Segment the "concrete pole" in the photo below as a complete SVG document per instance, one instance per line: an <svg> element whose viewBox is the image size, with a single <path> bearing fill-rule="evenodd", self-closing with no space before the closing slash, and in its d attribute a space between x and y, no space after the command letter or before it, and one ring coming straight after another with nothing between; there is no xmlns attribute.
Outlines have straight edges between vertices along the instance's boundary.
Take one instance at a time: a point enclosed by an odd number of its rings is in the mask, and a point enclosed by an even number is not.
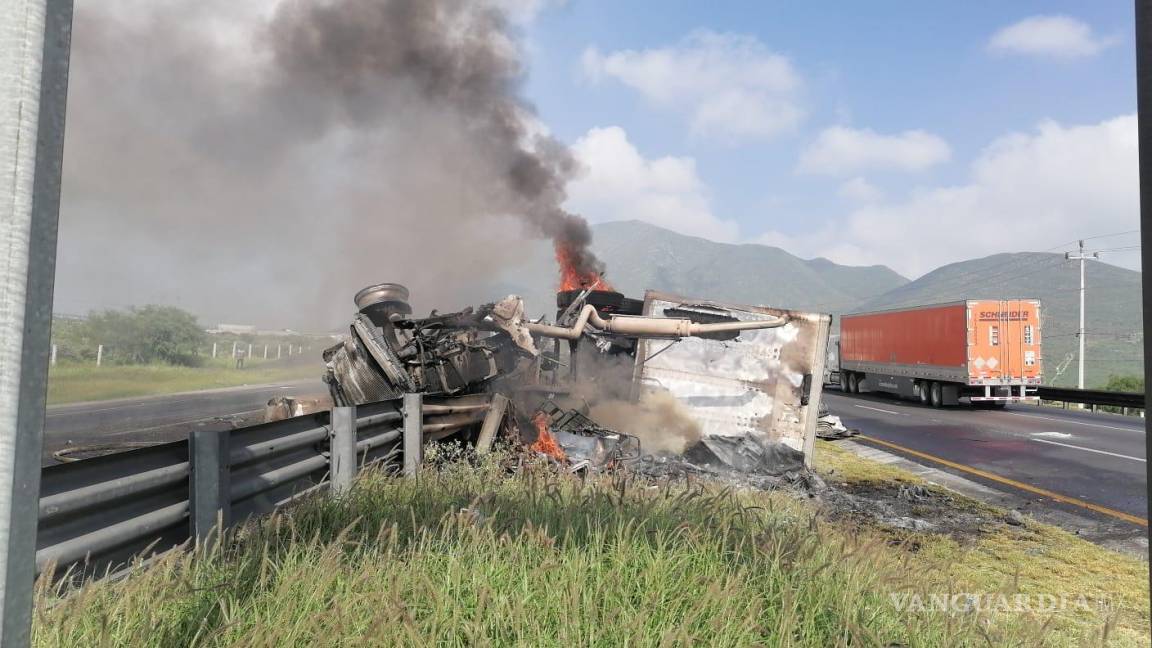
<svg viewBox="0 0 1152 648"><path fill-rule="evenodd" d="M53 296L72 13L72 0L8 0L0 3L0 268L0 395L0 646L27 646L30 634L46 387L50 357Z"/></svg>
<svg viewBox="0 0 1152 648"><path fill-rule="evenodd" d="M1098 253L1086 254L1084 250L1084 243L1082 239L1079 243L1079 254L1066 253L1066 259L1073 260L1079 260L1080 266L1079 311L1079 325L1078 332L1079 356L1078 379L1077 388L1084 389L1085 350L1085 260L1100 258Z"/></svg>
<svg viewBox="0 0 1152 648"><path fill-rule="evenodd" d="M56 366L57 362L58 351L58 347L56 344L52 344L51 349L51 355L50 366Z"/></svg>
<svg viewBox="0 0 1152 648"><path fill-rule="evenodd" d="M231 356L234 360L237 356L237 342L234 341L232 347L232 351Z"/></svg>
<svg viewBox="0 0 1152 648"><path fill-rule="evenodd" d="M252 357L252 351L253 345L250 343L248 346L246 357L249 359L253 358Z"/></svg>
<svg viewBox="0 0 1152 648"><path fill-rule="evenodd" d="M277 359L281 359L282 355L282 345L278 344L277 347Z"/></svg>
<svg viewBox="0 0 1152 648"><path fill-rule="evenodd" d="M103 350L104 346L101 344L98 345L96 362L96 366L101 366L102 362Z"/></svg>
<svg viewBox="0 0 1152 648"><path fill-rule="evenodd" d="M212 349L212 357L214 360L217 356L217 348L218 344L215 342L213 342Z"/></svg>
<svg viewBox="0 0 1152 648"><path fill-rule="evenodd" d="M268 356L268 346L266 343L263 348L263 359L267 360Z"/></svg>
<svg viewBox="0 0 1152 648"><path fill-rule="evenodd" d="M1078 341L1079 347L1078 386L1079 390L1084 388L1085 346L1085 268L1083 252L1084 246L1083 241L1079 241L1080 257L1080 278L1079 301L1079 316Z"/></svg>

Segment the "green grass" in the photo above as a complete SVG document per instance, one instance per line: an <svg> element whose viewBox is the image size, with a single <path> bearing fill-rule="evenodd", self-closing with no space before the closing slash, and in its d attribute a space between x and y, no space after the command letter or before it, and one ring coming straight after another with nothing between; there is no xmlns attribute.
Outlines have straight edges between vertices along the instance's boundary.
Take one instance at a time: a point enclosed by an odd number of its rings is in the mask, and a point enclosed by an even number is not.
<svg viewBox="0 0 1152 648"><path fill-rule="evenodd" d="M915 551L883 534L825 523L807 503L779 493L735 492L712 486L656 483L609 476L584 480L531 465L512 476L493 461L477 468L455 462L415 480L366 473L346 498L315 498L234 534L212 551L175 552L119 581L97 581L74 591L40 582L35 609L34 645L47 647L84 645L203 646L511 645L532 646L636 645L795 646L1087 645L1096 643L1105 623L1044 626L1045 618L898 611L888 593L940 587L949 566L940 556Z"/></svg>
<svg viewBox="0 0 1152 648"><path fill-rule="evenodd" d="M323 367L318 358L315 362L297 363L255 360L249 360L245 369L235 369L230 359L209 360L205 366L196 368L167 365L109 365L98 367L92 364L60 364L51 368L49 375L48 396L49 405L66 403L163 394L319 377L323 372Z"/></svg>

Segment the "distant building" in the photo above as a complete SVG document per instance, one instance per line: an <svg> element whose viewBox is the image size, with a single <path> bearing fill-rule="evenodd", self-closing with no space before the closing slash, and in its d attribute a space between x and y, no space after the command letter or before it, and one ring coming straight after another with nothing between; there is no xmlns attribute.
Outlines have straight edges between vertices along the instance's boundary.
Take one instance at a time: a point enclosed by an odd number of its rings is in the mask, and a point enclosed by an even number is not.
<svg viewBox="0 0 1152 648"><path fill-rule="evenodd" d="M258 328L254 325L234 324L227 324L221 323L214 329L208 329L209 333L253 334L255 334Z"/></svg>
<svg viewBox="0 0 1152 648"><path fill-rule="evenodd" d="M302 333L289 329L277 329L275 330L259 330L257 333L262 336L268 336L272 337L279 336L286 337L303 335Z"/></svg>

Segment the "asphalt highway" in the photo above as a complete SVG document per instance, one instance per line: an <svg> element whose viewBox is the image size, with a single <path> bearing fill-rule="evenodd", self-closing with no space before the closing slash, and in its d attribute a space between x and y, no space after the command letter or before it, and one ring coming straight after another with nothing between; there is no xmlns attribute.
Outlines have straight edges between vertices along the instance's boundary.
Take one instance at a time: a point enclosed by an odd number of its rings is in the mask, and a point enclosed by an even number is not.
<svg viewBox="0 0 1152 648"><path fill-rule="evenodd" d="M824 400L830 412L839 416L845 425L861 432L860 442L980 482L997 489L1012 491L1039 502L1099 519L1126 520L1136 528L1147 523L1147 473L1144 419L1030 405L1010 405L1000 410L975 409L967 405L937 409L883 395L864 394L849 395L834 391L825 393ZM1037 488L1063 497L1037 497Z"/></svg>
<svg viewBox="0 0 1152 648"><path fill-rule="evenodd" d="M225 429L262 420L263 409L269 399L278 395L312 396L326 393L327 389L321 381L313 380L257 385L175 394L51 406L47 411L42 462L45 466L54 463L53 453L68 448L88 448L98 445L122 445L136 443L157 443L183 439L192 429Z"/></svg>

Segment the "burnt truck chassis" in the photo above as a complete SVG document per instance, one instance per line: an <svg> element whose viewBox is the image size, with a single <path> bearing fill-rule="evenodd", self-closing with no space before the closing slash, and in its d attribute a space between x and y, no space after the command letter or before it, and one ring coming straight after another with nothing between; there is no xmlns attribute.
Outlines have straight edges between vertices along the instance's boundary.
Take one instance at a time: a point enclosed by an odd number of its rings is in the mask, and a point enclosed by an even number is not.
<svg viewBox="0 0 1152 648"><path fill-rule="evenodd" d="M354 318L347 338L322 353L327 367L324 377L336 405L353 405L383 400L418 391L430 395L454 395L484 391L490 383L499 379L524 385L539 385L544 372L555 372L562 367L557 351L541 353L537 339L568 340L575 351L576 345L586 341L605 353L634 353L639 338L661 338L673 341L692 336L732 339L741 331L780 327L788 321L782 317L763 321L724 321L706 312L682 311L685 316L660 318L612 314L613 309L596 303L616 302L588 289L574 296L561 296L567 303L554 324L525 320L523 302L518 296L449 314L433 314L425 318L411 318L407 289L397 284L381 284L364 289L355 297L359 311Z"/></svg>
<svg viewBox="0 0 1152 648"><path fill-rule="evenodd" d="M608 398L638 401L654 389L671 395L700 426L703 436L695 445L695 460L773 474L808 466L817 429L815 408L809 408L810 394L819 403L819 390L811 376L822 372L829 316L765 307L735 306L648 291L643 300L631 300L618 293L588 289L558 293L555 323L525 319L523 301L517 296L448 314L411 318L407 289L394 283L366 287L356 298L358 309L346 338L324 352L326 380L335 405L356 405L395 398L407 392L438 396L499 393L508 398L511 417L503 428L508 440L574 469L582 464L601 470L643 457L638 438L599 426L587 416L590 404L576 396L603 378L603 366L583 377L576 366L598 356L625 356L626 360L607 365L628 370L631 389ZM481 441L471 427L459 439Z"/></svg>

